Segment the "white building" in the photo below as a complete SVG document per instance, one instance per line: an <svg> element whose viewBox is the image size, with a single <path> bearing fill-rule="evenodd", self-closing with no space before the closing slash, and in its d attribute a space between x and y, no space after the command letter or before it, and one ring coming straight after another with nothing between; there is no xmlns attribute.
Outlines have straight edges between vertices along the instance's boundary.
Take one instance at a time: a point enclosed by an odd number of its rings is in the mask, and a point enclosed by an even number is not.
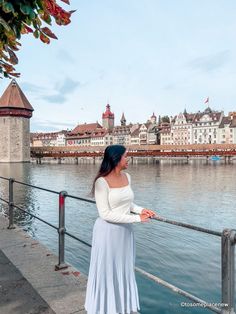
<svg viewBox="0 0 236 314"><path fill-rule="evenodd" d="M140 143L139 130L141 126L140 124L136 124L132 126L131 130L130 145L140 145Z"/></svg>
<svg viewBox="0 0 236 314"><path fill-rule="evenodd" d="M219 127L221 123L223 116L223 112L212 111L209 107L203 112L199 112L194 115L193 122L193 144L207 144L211 143L216 144L220 143L219 136Z"/></svg>
<svg viewBox="0 0 236 314"><path fill-rule="evenodd" d="M223 143L230 144L236 143L236 115L235 117L232 115L230 115L226 117L223 117L220 125L219 126L218 134L219 138L219 144L225 144Z"/></svg>
<svg viewBox="0 0 236 314"><path fill-rule="evenodd" d="M192 123L194 115L193 114L189 114L185 111L184 113L179 113L171 122L171 137L173 140L173 144L178 145L183 145L192 144ZM167 135L164 136L168 138L168 142L170 140L169 137L167 130L163 133Z"/></svg>
<svg viewBox="0 0 236 314"><path fill-rule="evenodd" d="M123 146L130 145L131 141L131 130L133 125L131 123L128 125L126 125L126 120L123 112L120 122L121 122L121 125L119 126L115 126L112 131L113 141L114 144L125 145Z"/></svg>
<svg viewBox="0 0 236 314"><path fill-rule="evenodd" d="M160 132L160 145L172 145L173 143L173 134L171 132L171 127L170 123L169 123L165 122L167 123L162 123L159 128Z"/></svg>
<svg viewBox="0 0 236 314"><path fill-rule="evenodd" d="M103 128L102 129L98 129L94 131L91 135L91 146L107 146L113 144L113 139L112 134L108 132L109 131Z"/></svg>

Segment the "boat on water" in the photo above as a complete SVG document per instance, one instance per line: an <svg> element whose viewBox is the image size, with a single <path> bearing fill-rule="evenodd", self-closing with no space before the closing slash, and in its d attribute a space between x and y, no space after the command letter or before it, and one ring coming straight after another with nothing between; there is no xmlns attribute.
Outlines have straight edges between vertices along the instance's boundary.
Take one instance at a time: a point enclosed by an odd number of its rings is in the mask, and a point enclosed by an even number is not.
<svg viewBox="0 0 236 314"><path fill-rule="evenodd" d="M220 157L218 156L212 156L211 159L213 161L219 161L220 159Z"/></svg>

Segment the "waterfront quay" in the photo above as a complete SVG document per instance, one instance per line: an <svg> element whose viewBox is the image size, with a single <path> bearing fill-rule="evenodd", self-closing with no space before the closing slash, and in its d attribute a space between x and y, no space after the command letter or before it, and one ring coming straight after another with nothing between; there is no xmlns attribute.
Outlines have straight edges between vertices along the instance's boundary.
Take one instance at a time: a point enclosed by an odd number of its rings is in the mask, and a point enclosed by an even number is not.
<svg viewBox="0 0 236 314"><path fill-rule="evenodd" d="M66 269L55 271L55 266L59 259L47 248L38 241L32 238L24 231L15 225L15 229L7 229L9 223L7 217L0 215L0 264L1 268L0 275L0 313L3 314L62 314L85 314L84 303L87 277L69 264Z"/></svg>

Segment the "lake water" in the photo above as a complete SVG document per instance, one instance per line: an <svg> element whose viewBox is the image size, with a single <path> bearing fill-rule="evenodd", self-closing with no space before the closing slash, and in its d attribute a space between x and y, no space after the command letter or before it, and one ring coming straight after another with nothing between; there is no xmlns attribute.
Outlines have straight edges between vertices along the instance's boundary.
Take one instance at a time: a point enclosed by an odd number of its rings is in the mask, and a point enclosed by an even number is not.
<svg viewBox="0 0 236 314"><path fill-rule="evenodd" d="M192 161L187 164L183 161L163 161L156 164L142 164L130 165L127 171L131 174L132 185L135 195L135 203L154 210L163 217L219 231L225 228L236 228L236 165L218 162ZM136 243L136 265L157 276L211 303L221 303L221 238L157 221L146 223L134 224ZM99 165L85 164L78 165L70 164L0 164L0 175L14 178L21 181L58 191L65 190L70 194L83 197L89 197L91 185ZM137 278L142 314L191 313L213 313L206 309L194 307L181 307L181 302L193 302L137 274ZM14 200L16 204L28 210L53 224L58 225L58 196L50 193L15 184L15 191ZM91 244L93 224L97 216L96 205L70 199L66 199L66 230ZM17 212L16 217L17 222L34 237L46 245L57 254L57 232L26 214ZM90 252L89 248L66 236L66 261L72 264L82 272L88 274ZM0 196L8 198L7 183L0 179ZM3 212L6 208L0 203L0 208Z"/></svg>

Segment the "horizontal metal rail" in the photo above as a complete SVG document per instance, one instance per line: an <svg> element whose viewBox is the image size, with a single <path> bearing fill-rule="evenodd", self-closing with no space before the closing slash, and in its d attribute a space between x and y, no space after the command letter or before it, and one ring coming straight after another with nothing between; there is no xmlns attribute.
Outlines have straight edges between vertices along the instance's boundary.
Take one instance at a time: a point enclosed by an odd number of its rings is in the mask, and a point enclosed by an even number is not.
<svg viewBox="0 0 236 314"><path fill-rule="evenodd" d="M213 306L209 303L206 302L206 301L199 298L171 284L164 280L145 271L144 270L137 267L135 267L135 270L139 273L143 275L149 279L168 288L174 292L175 292L194 301L203 305L203 306L208 308L213 311L217 313L221 313L221 309L217 307Z"/></svg>
<svg viewBox="0 0 236 314"><path fill-rule="evenodd" d="M92 247L92 245L83 240L80 239L74 235L66 231L65 230L65 234L74 239L84 244L89 247Z"/></svg>
<svg viewBox="0 0 236 314"><path fill-rule="evenodd" d="M33 217L58 231L59 237L59 264L55 266L58 269L66 268L67 266L64 261L64 236L66 235L80 242L89 247L93 247L90 244L65 230L65 199L70 198L95 204L95 201L90 199L79 197L67 194L65 191L59 192L39 187L9 178L1 177L0 175L0 179L7 180L9 181L9 201L6 200L0 197L0 200L8 204L9 206L9 229L13 228L13 207ZM59 227L54 226L54 225L24 209L19 206L14 204L13 199L13 183L21 184L30 187L59 195ZM230 277L234 277L234 268L232 268L234 264L234 245L236 242L236 232L232 232L226 228L223 232L224 233L200 227L185 223L175 221L158 216L151 219L186 228L216 236L220 236L226 253L222 253L223 261L227 264L223 272L224 279L222 289L223 300L230 300L230 309L234 309L234 303L233 299L234 293L234 285L232 281L228 281ZM233 312L229 312L217 307L187 292L140 268L135 267L135 270L149 279L154 281L185 297L190 299L200 304L202 307L207 308L217 313L235 313Z"/></svg>
<svg viewBox="0 0 236 314"><path fill-rule="evenodd" d="M176 225L182 227L191 229L197 231L210 234L217 236L221 236L222 234L222 232L220 232L204 228L200 227L185 223L175 221L160 217L156 218L157 217L154 217L150 219L152 219L164 222L169 224Z"/></svg>
<svg viewBox="0 0 236 314"><path fill-rule="evenodd" d="M80 197L74 196L69 194L68 193L66 197L69 198L70 198L86 202L95 204L97 203L93 200Z"/></svg>
<svg viewBox="0 0 236 314"><path fill-rule="evenodd" d="M9 181L11 179L4 177L0 176L0 180L1 179Z"/></svg>
<svg viewBox="0 0 236 314"><path fill-rule="evenodd" d="M34 188L48 192L53 193L59 195L59 192L49 189L44 188L29 184L25 183L20 181L14 180L15 183L26 186Z"/></svg>
<svg viewBox="0 0 236 314"><path fill-rule="evenodd" d="M6 200L0 197L0 200L8 204L10 203Z"/></svg>
<svg viewBox="0 0 236 314"><path fill-rule="evenodd" d="M23 212L28 214L38 220L44 223L57 230L58 230L58 227L57 227L41 218L29 212L18 206L14 204L13 203L13 207L18 209Z"/></svg>

